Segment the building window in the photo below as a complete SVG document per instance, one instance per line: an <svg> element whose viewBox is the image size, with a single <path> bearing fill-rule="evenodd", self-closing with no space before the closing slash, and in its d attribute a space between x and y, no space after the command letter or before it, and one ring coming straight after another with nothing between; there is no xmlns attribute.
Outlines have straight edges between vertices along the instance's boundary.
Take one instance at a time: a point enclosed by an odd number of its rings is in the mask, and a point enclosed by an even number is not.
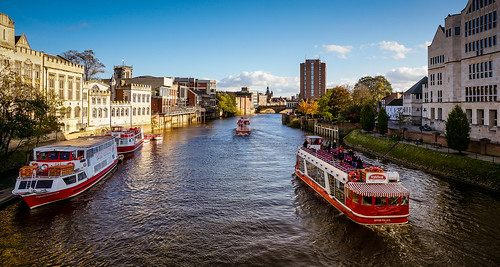
<svg viewBox="0 0 500 267"><path fill-rule="evenodd" d="M489 113L489 128L491 129L493 127L498 126L497 121L498 123L498 114L497 110L490 110Z"/></svg>
<svg viewBox="0 0 500 267"><path fill-rule="evenodd" d="M94 108L92 110L92 116L93 118L97 118L97 110L98 109Z"/></svg>
<svg viewBox="0 0 500 267"><path fill-rule="evenodd" d="M77 118L81 117L80 116L80 107L76 106L78 107L75 107L74 113L74 117Z"/></svg>
<svg viewBox="0 0 500 267"><path fill-rule="evenodd" d="M59 95L60 99L64 99L64 90L65 76L61 75L60 75L58 80L59 82Z"/></svg>
<svg viewBox="0 0 500 267"><path fill-rule="evenodd" d="M103 111L103 117L106 118L108 117L108 112L107 108L104 108Z"/></svg>
<svg viewBox="0 0 500 267"><path fill-rule="evenodd" d="M71 118L71 114L72 110L71 107L67 107L66 112L66 116L69 120Z"/></svg>
<svg viewBox="0 0 500 267"><path fill-rule="evenodd" d="M435 108L431 108L431 120L435 119Z"/></svg>
<svg viewBox="0 0 500 267"><path fill-rule="evenodd" d="M49 74L48 80L49 94L49 95L54 96L55 94L55 75L53 74Z"/></svg>
<svg viewBox="0 0 500 267"><path fill-rule="evenodd" d="M67 92L68 92L67 98L68 100L72 100L73 98L73 77L68 77L68 88Z"/></svg>
<svg viewBox="0 0 500 267"><path fill-rule="evenodd" d="M466 115L468 120L471 125L472 123L472 109L466 109Z"/></svg>
<svg viewBox="0 0 500 267"><path fill-rule="evenodd" d="M80 78L76 78L75 87L76 94L76 98L74 99L79 100L80 100L81 89L80 84L81 86L81 82Z"/></svg>
<svg viewBox="0 0 500 267"><path fill-rule="evenodd" d="M87 116L87 112L88 108L87 107L83 107L83 109L82 116L85 117Z"/></svg>
<svg viewBox="0 0 500 267"><path fill-rule="evenodd" d="M484 110L482 109L478 109L477 112L477 124L482 125L484 125Z"/></svg>
<svg viewBox="0 0 500 267"><path fill-rule="evenodd" d="M442 114L442 108L438 108L438 115L437 119L440 120L442 120L443 119Z"/></svg>

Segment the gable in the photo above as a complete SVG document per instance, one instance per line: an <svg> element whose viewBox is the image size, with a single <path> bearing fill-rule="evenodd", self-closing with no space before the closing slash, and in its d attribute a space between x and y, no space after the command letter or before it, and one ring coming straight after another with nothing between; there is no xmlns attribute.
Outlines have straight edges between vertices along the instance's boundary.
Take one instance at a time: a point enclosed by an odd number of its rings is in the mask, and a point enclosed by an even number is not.
<svg viewBox="0 0 500 267"><path fill-rule="evenodd" d="M15 39L15 46L17 47L21 47L32 50L31 49L30 46L24 33L20 36L16 36Z"/></svg>

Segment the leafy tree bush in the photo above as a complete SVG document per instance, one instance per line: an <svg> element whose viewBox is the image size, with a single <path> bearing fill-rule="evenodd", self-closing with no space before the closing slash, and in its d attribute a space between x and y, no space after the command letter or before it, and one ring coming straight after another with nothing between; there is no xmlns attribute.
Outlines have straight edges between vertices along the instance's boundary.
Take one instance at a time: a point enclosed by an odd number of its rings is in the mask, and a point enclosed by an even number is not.
<svg viewBox="0 0 500 267"><path fill-rule="evenodd" d="M10 70L3 68L0 72L0 155L6 156L23 146L33 141L37 142L47 134L60 128L56 115L56 111L57 101L49 96L44 96L41 91L24 82L21 77ZM13 140L17 141L17 146L13 148L9 148Z"/></svg>
<svg viewBox="0 0 500 267"><path fill-rule="evenodd" d="M367 103L363 107L361 111L360 120L361 126L363 130L367 131L371 131L374 129L375 125L375 112L372 106L373 105L371 105Z"/></svg>
<svg viewBox="0 0 500 267"><path fill-rule="evenodd" d="M237 113L235 96L230 94L224 93L217 93L216 96L217 103L216 105L217 109L223 113L223 117L228 117L233 116Z"/></svg>
<svg viewBox="0 0 500 267"><path fill-rule="evenodd" d="M383 135L385 135L388 131L388 121L389 117L385 109L385 108L382 107L379 112L377 117L378 123L378 132Z"/></svg>
<svg viewBox="0 0 500 267"><path fill-rule="evenodd" d="M332 118L337 119L341 114L341 112L345 110L349 105L351 101L351 96L346 88L338 86L327 90L326 94L321 97L318 102L319 105L318 110L319 114L327 118Z"/></svg>
<svg viewBox="0 0 500 267"><path fill-rule="evenodd" d="M460 107L457 104L448 116L446 123L446 131L445 136L449 147L459 151L459 153L466 150L470 142L470 135L469 137L470 130L470 126L466 115Z"/></svg>

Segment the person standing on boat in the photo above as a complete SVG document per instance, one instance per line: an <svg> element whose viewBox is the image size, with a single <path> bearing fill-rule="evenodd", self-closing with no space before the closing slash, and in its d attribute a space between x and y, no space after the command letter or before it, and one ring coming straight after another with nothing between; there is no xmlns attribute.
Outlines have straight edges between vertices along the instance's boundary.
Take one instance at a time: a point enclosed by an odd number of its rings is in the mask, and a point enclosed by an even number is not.
<svg viewBox="0 0 500 267"><path fill-rule="evenodd" d="M303 144L303 147L306 148L307 148L308 144L309 144L307 140L308 139L306 139Z"/></svg>
<svg viewBox="0 0 500 267"><path fill-rule="evenodd" d="M327 147L327 152L330 153L331 153L331 149L332 145L331 142L328 142Z"/></svg>
<svg viewBox="0 0 500 267"><path fill-rule="evenodd" d="M355 153L354 152L351 158L351 164L355 169L357 165L357 157Z"/></svg>
<svg viewBox="0 0 500 267"><path fill-rule="evenodd" d="M343 150L342 145L339 149L338 156L339 161L342 162L344 161L344 156L345 158L344 152L344 148Z"/></svg>
<svg viewBox="0 0 500 267"><path fill-rule="evenodd" d="M361 159L361 157L357 157L356 166L355 165L356 169L360 170L358 169L363 169L363 163Z"/></svg>

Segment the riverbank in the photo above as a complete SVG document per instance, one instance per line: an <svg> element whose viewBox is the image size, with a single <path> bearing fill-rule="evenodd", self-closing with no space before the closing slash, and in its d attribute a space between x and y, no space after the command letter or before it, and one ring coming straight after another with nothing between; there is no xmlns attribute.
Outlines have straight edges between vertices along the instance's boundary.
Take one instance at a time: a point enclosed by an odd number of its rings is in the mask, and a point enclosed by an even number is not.
<svg viewBox="0 0 500 267"><path fill-rule="evenodd" d="M408 144L387 139L378 138L367 134L363 134L358 130L354 130L346 136L343 140L345 144L354 148L371 153L376 155L405 165L410 166L438 175L447 177L492 190L500 192L500 164L473 159L463 155L450 154L436 151Z"/></svg>

